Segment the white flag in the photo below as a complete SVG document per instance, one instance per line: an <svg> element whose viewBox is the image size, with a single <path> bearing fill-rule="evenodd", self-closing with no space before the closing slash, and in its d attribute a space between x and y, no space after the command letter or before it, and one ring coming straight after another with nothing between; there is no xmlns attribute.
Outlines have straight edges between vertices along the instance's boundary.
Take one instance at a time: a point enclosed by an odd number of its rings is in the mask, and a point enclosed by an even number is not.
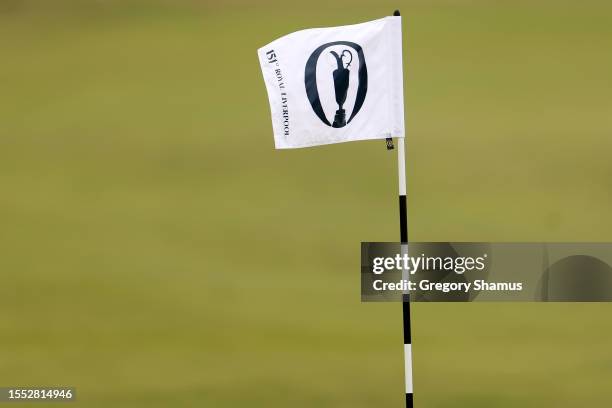
<svg viewBox="0 0 612 408"><path fill-rule="evenodd" d="M404 137L403 84L401 30L401 17L395 16L354 25L303 30L284 36L259 49L258 54L270 102L275 145L277 149L304 147L359 140Z"/></svg>

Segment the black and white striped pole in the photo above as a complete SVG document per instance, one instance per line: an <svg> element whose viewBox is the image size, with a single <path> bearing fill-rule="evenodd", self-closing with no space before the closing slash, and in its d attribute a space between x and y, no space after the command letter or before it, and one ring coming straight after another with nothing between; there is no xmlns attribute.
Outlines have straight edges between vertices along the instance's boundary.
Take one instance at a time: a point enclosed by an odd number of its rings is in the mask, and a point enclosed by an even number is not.
<svg viewBox="0 0 612 408"><path fill-rule="evenodd" d="M405 290L402 295L403 325L404 351L405 375L405 388L406 408L413 408L412 360L410 302L409 291ZM408 254L407 206L406 195L405 149L404 138L397 138L398 164L399 200L400 242L401 257ZM402 269L402 281L408 281L410 277L408 269ZM389 137L386 141L388 150L393 150L393 140Z"/></svg>
<svg viewBox="0 0 612 408"><path fill-rule="evenodd" d="M405 148L404 143L404 138L397 138L398 162L399 196L400 232L400 238L402 257L408 253L407 205L406 198ZM406 401L406 408L413 408L412 360L411 337L411 318L409 293L405 291L402 298L403 322L404 353L405 367ZM409 272L405 268L402 272L402 280L409 281Z"/></svg>
<svg viewBox="0 0 612 408"><path fill-rule="evenodd" d="M411 327L411 318L409 293L406 289L403 294L402 299L403 330L404 346L405 380L405 390L406 408L413 408L413 392L412 369ZM404 138L397 138L398 166L399 207L400 236L400 240L402 256L408 253L408 234L407 211L406 188L405 149L405 145ZM409 273L405 268L402 272L402 279L408 281L409 279ZM393 16L400 16L399 10L395 10Z"/></svg>

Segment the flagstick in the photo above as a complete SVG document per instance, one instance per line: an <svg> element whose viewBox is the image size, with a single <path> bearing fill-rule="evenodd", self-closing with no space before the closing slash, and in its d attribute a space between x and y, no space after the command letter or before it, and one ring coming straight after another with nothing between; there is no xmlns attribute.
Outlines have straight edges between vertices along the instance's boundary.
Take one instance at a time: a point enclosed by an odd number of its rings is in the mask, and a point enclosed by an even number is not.
<svg viewBox="0 0 612 408"><path fill-rule="evenodd" d="M402 303L403 317L404 354L405 366L406 402L406 408L413 408L412 360L411 339L411 323L409 294L407 291L403 293ZM397 138L398 161L399 193L400 231L402 256L408 252L407 208L406 197L405 149L404 142L404 138ZM402 273L402 279L409 280L409 274L406 269Z"/></svg>
<svg viewBox="0 0 612 408"><path fill-rule="evenodd" d="M404 138L397 138L398 164L399 197L400 231L400 239L402 256L408 253L408 234L407 213L406 190L405 150ZM404 352L406 395L406 408L413 408L412 360L411 337L411 325L409 292L404 290L402 298L403 322ZM409 273L405 268L402 272L402 280L409 280ZM393 16L400 16L399 10L395 10ZM386 144L389 148L389 143Z"/></svg>

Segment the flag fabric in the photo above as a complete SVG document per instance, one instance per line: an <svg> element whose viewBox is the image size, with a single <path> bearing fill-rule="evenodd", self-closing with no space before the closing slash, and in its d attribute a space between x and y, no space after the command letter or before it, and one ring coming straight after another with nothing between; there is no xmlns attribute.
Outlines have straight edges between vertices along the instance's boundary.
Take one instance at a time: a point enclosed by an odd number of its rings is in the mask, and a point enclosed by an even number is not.
<svg viewBox="0 0 612 408"><path fill-rule="evenodd" d="M401 29L401 17L393 16L359 24L344 26L303 30L282 37L259 49L258 54L270 104L275 145L277 149L296 148L360 140L404 137L403 83Z"/></svg>

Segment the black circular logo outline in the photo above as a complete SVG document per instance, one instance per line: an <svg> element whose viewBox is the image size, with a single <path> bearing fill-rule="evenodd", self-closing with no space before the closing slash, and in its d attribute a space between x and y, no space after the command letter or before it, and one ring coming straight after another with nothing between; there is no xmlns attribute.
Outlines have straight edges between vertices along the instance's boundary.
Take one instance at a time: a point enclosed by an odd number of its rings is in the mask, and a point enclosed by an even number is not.
<svg viewBox="0 0 612 408"><path fill-rule="evenodd" d="M357 52L359 61L358 76L358 86L356 98L354 106L350 116L346 123L348 124L355 116L359 111L364 103L367 92L367 68L362 47L355 43L347 41L334 41L322 45L315 49L308 59L305 68L305 79L304 79L307 97L314 112L323 123L331 127L332 125L326 117L321 104L318 91L316 77L316 69L319 56L326 48L336 45L344 45L352 48Z"/></svg>

